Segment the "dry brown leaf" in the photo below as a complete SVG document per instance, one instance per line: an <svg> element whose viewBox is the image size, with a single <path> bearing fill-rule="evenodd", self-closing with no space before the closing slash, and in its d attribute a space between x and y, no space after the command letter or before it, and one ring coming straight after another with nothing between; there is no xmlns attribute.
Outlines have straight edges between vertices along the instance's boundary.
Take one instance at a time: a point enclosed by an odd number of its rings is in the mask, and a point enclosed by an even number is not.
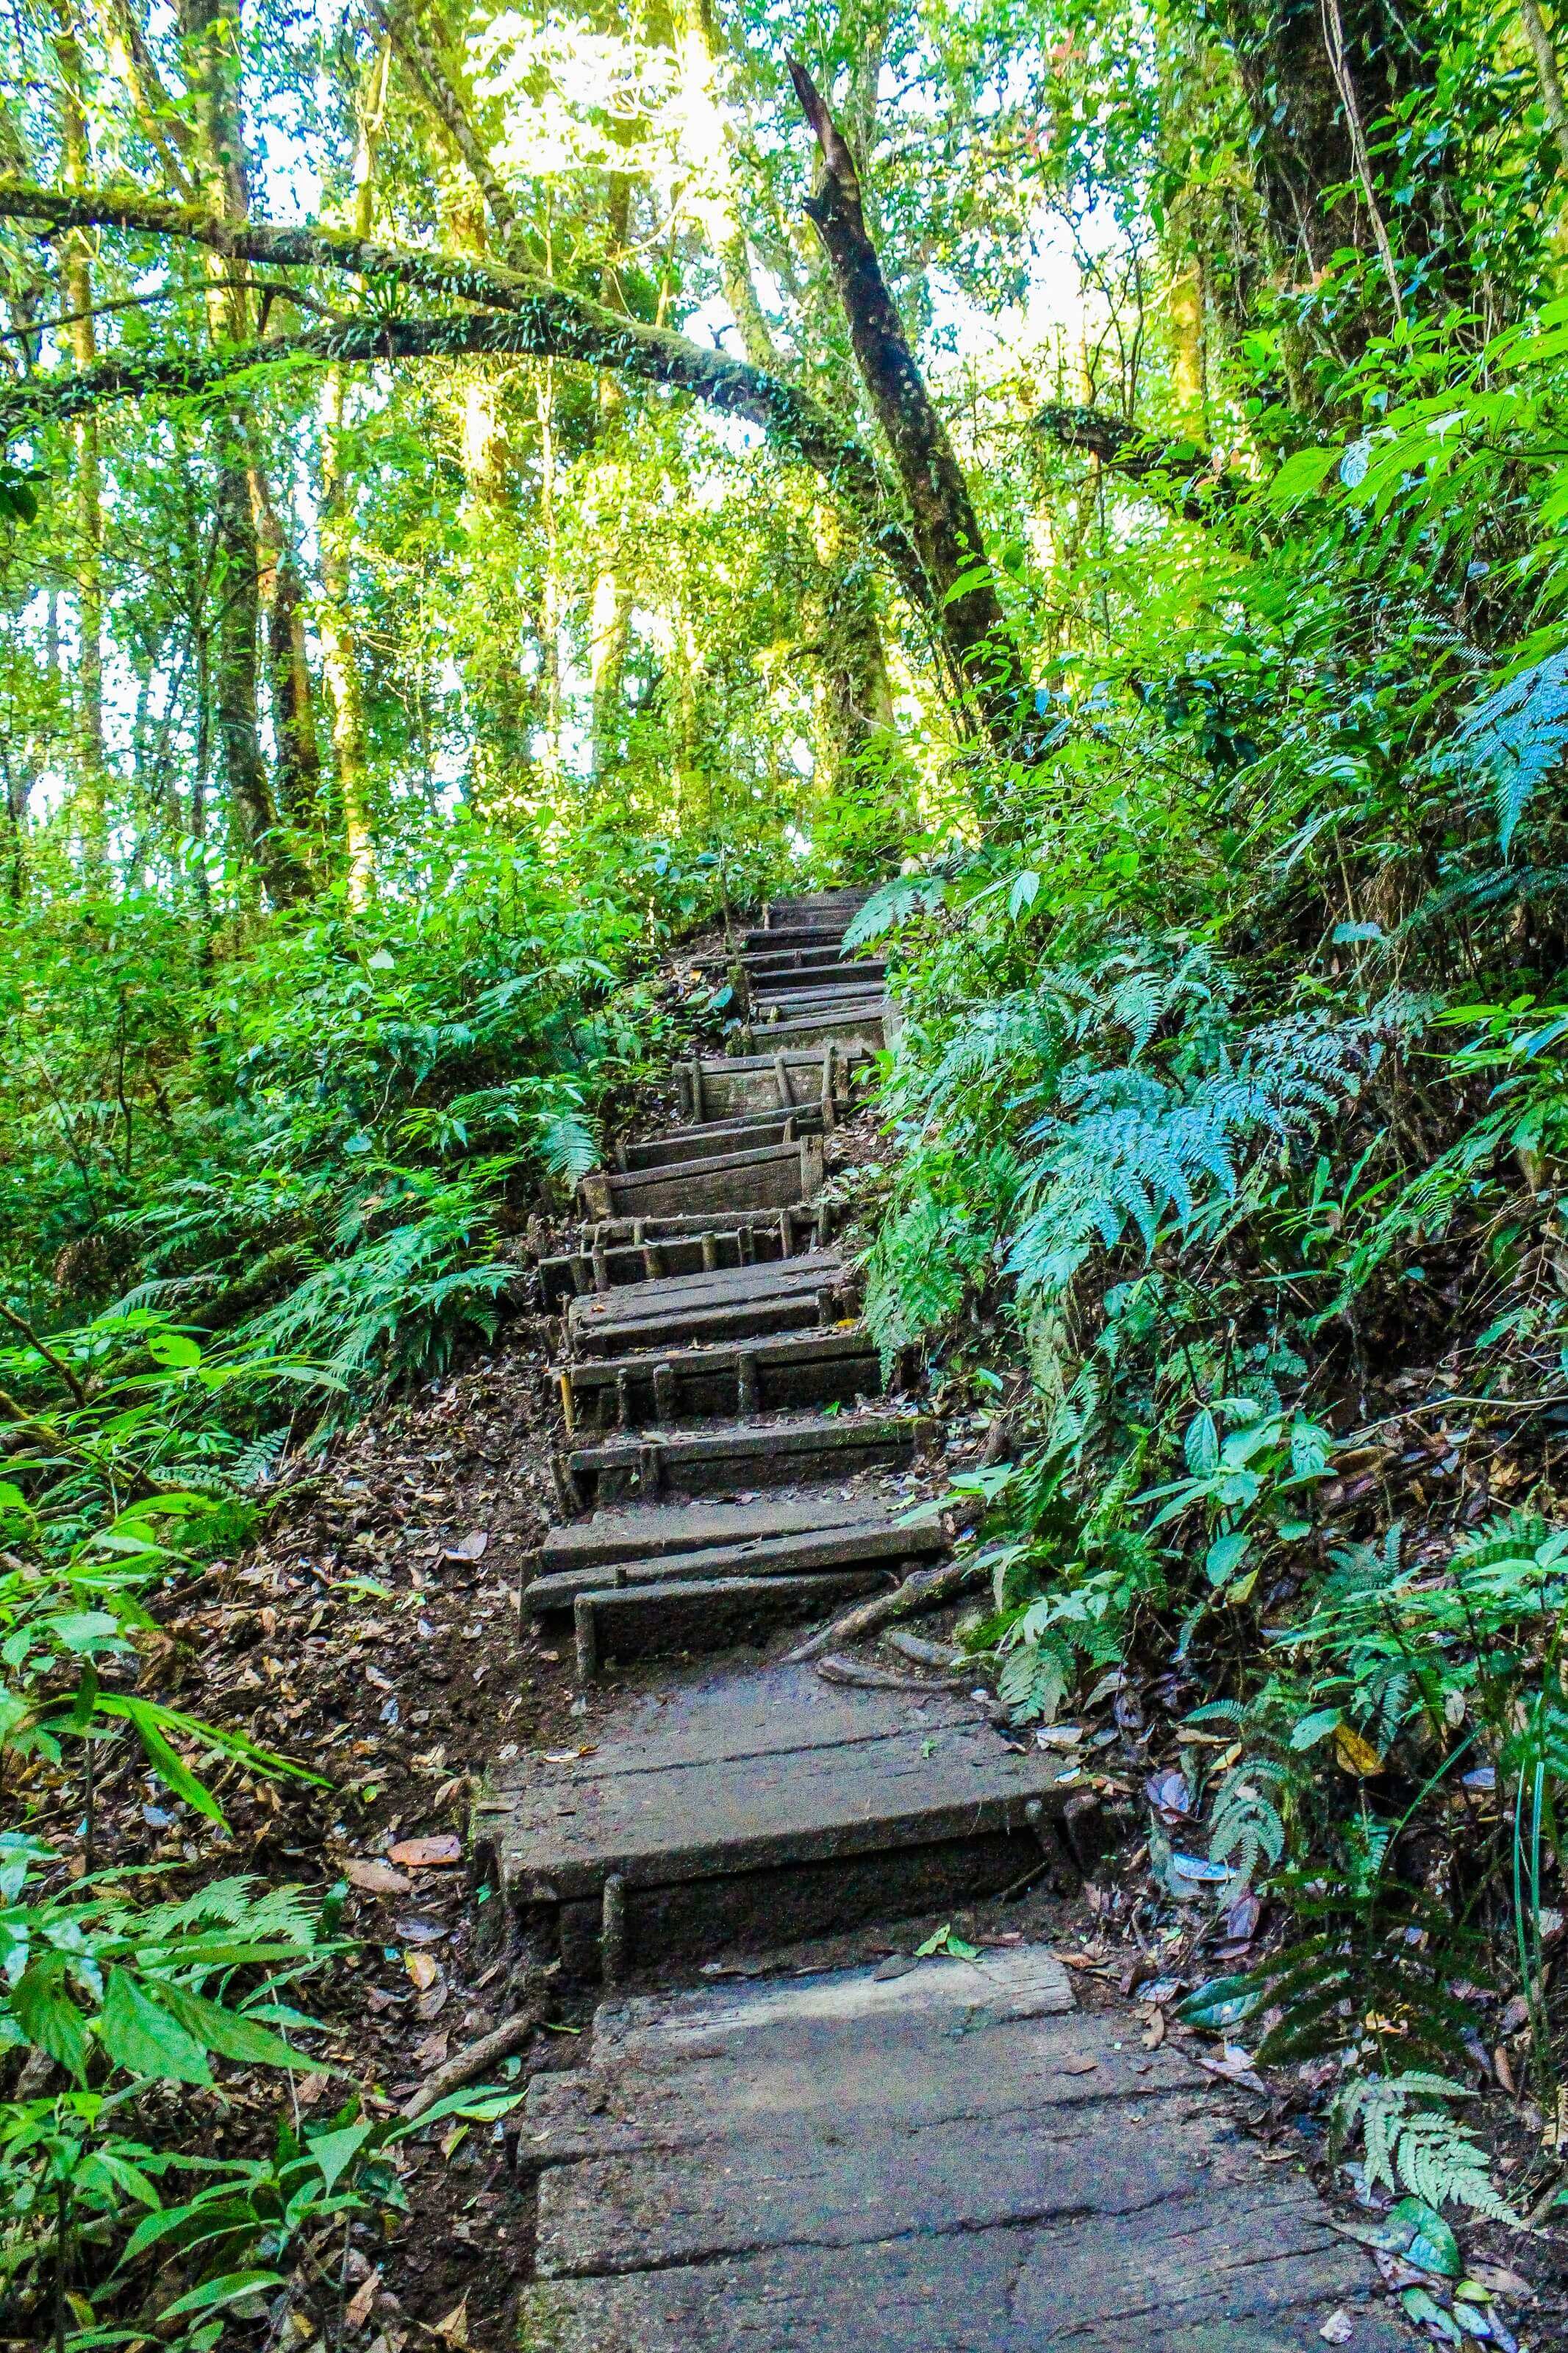
<svg viewBox="0 0 1568 2353"><path fill-rule="evenodd" d="M452 2348L468 2348L469 2344L467 2307L468 2296L466 2293L459 2305L435 2325L434 2333L444 2339Z"/></svg>
<svg viewBox="0 0 1568 2353"><path fill-rule="evenodd" d="M1160 2046L1165 2038L1166 2021L1163 2011L1155 2010L1148 2018L1146 2030L1142 2039L1142 2046L1145 2050L1152 2050Z"/></svg>
<svg viewBox="0 0 1568 2353"><path fill-rule="evenodd" d="M390 1861L411 1869L447 1867L459 1863L462 1858L461 1842L456 1834L447 1833L402 1841L389 1850Z"/></svg>
<svg viewBox="0 0 1568 2353"><path fill-rule="evenodd" d="M1373 1778L1384 1770L1384 1759L1377 1750L1360 1734L1349 1725L1342 1725L1335 1730L1334 1740L1336 1758L1342 1769L1358 1778Z"/></svg>
<svg viewBox="0 0 1568 2353"><path fill-rule="evenodd" d="M367 2275L345 2307L344 2319L349 2328L357 2329L363 2327L368 2318L380 2284L379 2274L373 2270Z"/></svg>
<svg viewBox="0 0 1568 2353"><path fill-rule="evenodd" d="M1091 2055L1084 2054L1065 2058L1061 2063L1063 2072L1072 2075L1082 2075L1097 2071L1099 2062Z"/></svg>
<svg viewBox="0 0 1568 2353"><path fill-rule="evenodd" d="M424 1992L436 1983L440 1974L437 1962L426 1953L416 1949L404 1953L405 1966L410 1978L419 1992Z"/></svg>
<svg viewBox="0 0 1568 2353"><path fill-rule="evenodd" d="M383 1894L405 1894L410 1891L412 1883L403 1872L392 1868L389 1863L372 1859L351 1859L342 1865L344 1877L353 1885L364 1891Z"/></svg>

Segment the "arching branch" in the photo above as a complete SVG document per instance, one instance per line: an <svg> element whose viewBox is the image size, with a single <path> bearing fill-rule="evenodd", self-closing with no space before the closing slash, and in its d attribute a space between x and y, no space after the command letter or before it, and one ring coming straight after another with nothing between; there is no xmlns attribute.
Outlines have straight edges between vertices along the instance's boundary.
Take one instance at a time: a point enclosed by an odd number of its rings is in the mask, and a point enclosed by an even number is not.
<svg viewBox="0 0 1568 2353"><path fill-rule="evenodd" d="M1057 405L1041 409L1033 419L1034 427L1065 448L1084 451L1128 480L1148 485L1152 494L1176 505L1187 519L1209 523L1237 506L1249 486L1227 470L1214 454L1186 440L1166 440L1142 433L1136 427L1088 406Z"/></svg>
<svg viewBox="0 0 1568 2353"><path fill-rule="evenodd" d="M75 379L54 376L8 387L0 405L0 428L13 435L44 414L61 415L152 391L203 392L257 364L281 357L350 363L503 351L573 360L679 390L758 426L780 449L817 470L890 568L910 601L928 614L942 608L877 460L807 392L743 361L616 311L534 274L488 261L390 245L344 229L225 220L194 207L118 189L63 193L14 182L0 182L0 216L45 222L58 227L104 227L157 237L189 239L233 259L279 267L325 269L406 285L426 294L485 307L489 314L357 324L193 359L110 362Z"/></svg>

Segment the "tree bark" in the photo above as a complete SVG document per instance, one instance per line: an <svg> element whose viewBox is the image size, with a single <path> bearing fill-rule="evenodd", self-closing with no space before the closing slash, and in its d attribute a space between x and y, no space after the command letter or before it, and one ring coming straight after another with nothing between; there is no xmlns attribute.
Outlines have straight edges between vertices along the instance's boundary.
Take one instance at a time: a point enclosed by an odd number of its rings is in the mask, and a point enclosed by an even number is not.
<svg viewBox="0 0 1568 2353"><path fill-rule="evenodd" d="M1557 57L1552 36L1536 0L1519 0L1519 12L1536 66L1545 115L1564 160L1568 162L1568 106L1565 102Z"/></svg>
<svg viewBox="0 0 1568 2353"><path fill-rule="evenodd" d="M102 670L103 600L100 451L96 417L86 414L75 424L74 551L79 649L76 698L77 808L80 814L83 853L88 871L102 882L108 869L108 821L103 735ZM68 0L59 0L54 47L60 73L62 154L67 180L75 190L89 185L90 168L79 43ZM59 274L65 311L72 316L68 332L73 362L79 372L90 371L97 358L90 243L79 228L63 239Z"/></svg>
<svg viewBox="0 0 1568 2353"><path fill-rule="evenodd" d="M300 575L283 520L274 506L266 475L254 462L248 475L259 562L258 587L267 652L267 669L276 754L277 797L288 824L307 843L317 829L321 758L315 722Z"/></svg>
<svg viewBox="0 0 1568 2353"><path fill-rule="evenodd" d="M222 772L235 830L275 904L287 904L307 893L310 880L281 828L261 746L258 682L260 589L256 505L269 512L271 501L249 432L240 412L226 406L216 421L218 614L214 670L215 719ZM237 92L240 50L236 0L179 0L195 129L192 159L199 190L215 223L241 227L248 216L249 192ZM243 347L250 333L249 298L242 286L208 262L208 328L219 358L229 346Z"/></svg>
<svg viewBox="0 0 1568 2353"><path fill-rule="evenodd" d="M345 860L345 884L350 905L363 906L374 893L375 881L362 670L353 598L351 561L353 532L353 491L347 467L344 431L346 377L341 364L329 370L321 402L321 466L319 539L321 598L319 617ZM385 105L391 49L384 41L359 92L356 123L353 229L360 237L368 237L373 222L374 164Z"/></svg>
<svg viewBox="0 0 1568 2353"><path fill-rule="evenodd" d="M928 600L973 713L999 749L1016 750L1026 723L1027 684L1017 646L1003 610L967 480L915 359L866 224L858 176L852 155L815 84L798 60L789 59L792 80L818 143L822 165L806 208L820 235L848 326L857 363L905 491L913 542L931 590Z"/></svg>

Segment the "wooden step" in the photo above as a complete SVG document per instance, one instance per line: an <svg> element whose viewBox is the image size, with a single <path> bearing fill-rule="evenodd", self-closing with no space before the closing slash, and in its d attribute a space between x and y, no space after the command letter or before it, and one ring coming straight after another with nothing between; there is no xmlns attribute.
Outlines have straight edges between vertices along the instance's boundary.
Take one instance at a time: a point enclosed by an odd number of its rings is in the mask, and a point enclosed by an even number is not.
<svg viewBox="0 0 1568 2353"><path fill-rule="evenodd" d="M761 1641L779 1624L826 1615L886 1586L888 1577L875 1567L852 1567L796 1575L756 1575L689 1580L676 1577L622 1588L593 1588L575 1597L573 1612L577 1679L582 1685L594 1683L605 1665L628 1664L647 1657L704 1654Z"/></svg>
<svg viewBox="0 0 1568 2353"><path fill-rule="evenodd" d="M852 1689L824 1683L809 1668L784 1666L670 1694L623 1733L568 1759L531 1757L498 1769L474 1813L475 1846L510 1903L527 1915L537 1941L579 1977L746 1943L769 1945L1002 1889L1041 1861L1040 1831L1081 1778L1056 1755L1008 1746L968 1697Z"/></svg>
<svg viewBox="0 0 1568 2353"><path fill-rule="evenodd" d="M833 1054L825 1046L797 1047L786 1044L778 1050L716 1060L696 1058L675 1067L682 1113L688 1119L725 1119L748 1110L760 1112L772 1107L830 1103L841 1113L875 1073L869 1051L834 1042Z"/></svg>
<svg viewBox="0 0 1568 2353"><path fill-rule="evenodd" d="M674 1128L618 1147L616 1165L621 1172L667 1165L679 1165L796 1141L804 1133L820 1133L824 1122L820 1103L790 1110L747 1114L740 1118Z"/></svg>
<svg viewBox="0 0 1568 2353"><path fill-rule="evenodd" d="M534 2279L522 2294L521 2338L566 2353L1321 2353L1327 2317L1353 2353L1415 2353L1416 2342L1362 2250L1339 2232L1303 2168L1268 2165L1173 2039L1146 2052L1123 2012L1081 2012L1057 1957L1040 1945L984 1951L975 1961L931 1957L891 1979L873 1966L602 2002L575 2066L535 2074L521 2120L520 2163L539 2183Z"/></svg>
<svg viewBox="0 0 1568 2353"><path fill-rule="evenodd" d="M843 1524L761 1534L667 1553L578 1562L542 1571L527 1584L521 1603L529 1615L538 1618L568 1612L583 1592L643 1587L653 1592L677 1581L719 1580L739 1577L806 1576L851 1567L868 1567L881 1576L899 1572L944 1556L950 1547L946 1532L935 1514L908 1525L883 1514L869 1514L862 1504L862 1517Z"/></svg>
<svg viewBox="0 0 1568 2353"><path fill-rule="evenodd" d="M797 950L782 955L760 955L746 960L745 967L752 994L763 994L780 987L834 986L845 983L873 985L885 984L886 965L881 960L840 957L836 952L816 953Z"/></svg>
<svg viewBox="0 0 1568 2353"><path fill-rule="evenodd" d="M587 1214L597 1219L707 1214L740 1208L781 1208L809 1199L823 1183L823 1145L821 1136L810 1135L791 1143L721 1155L690 1166L663 1164L625 1173L595 1171L581 1179L579 1192Z"/></svg>
<svg viewBox="0 0 1568 2353"><path fill-rule="evenodd" d="M836 920L830 922L782 924L773 928L753 928L741 936L738 949L742 956L781 949L809 948L828 946L838 947L848 927L848 920Z"/></svg>
<svg viewBox="0 0 1568 2353"><path fill-rule="evenodd" d="M801 931L842 935L872 894L868 890L844 889L769 902L763 909L762 929L763 936Z"/></svg>
<svg viewBox="0 0 1568 2353"><path fill-rule="evenodd" d="M637 1347L665 1346L711 1338L837 1323L848 1314L848 1271L837 1251L821 1250L789 1258L643 1282L574 1300L567 1311L568 1345L574 1356Z"/></svg>
<svg viewBox="0 0 1568 2353"><path fill-rule="evenodd" d="M610 1221L606 1229L618 1239L604 1240L596 1233L587 1250L544 1258L538 1266L545 1307L556 1308L572 1298L708 1270L744 1267L792 1258L812 1246L826 1226L826 1213L801 1203L779 1209L741 1213L719 1224L714 1214L699 1218Z"/></svg>
<svg viewBox="0 0 1568 2353"><path fill-rule="evenodd" d="M626 1430L663 1426L673 1419L778 1412L783 1408L835 1402L847 1404L880 1394L884 1385L879 1354L865 1326L854 1324L846 1328L816 1329L742 1342L662 1351L649 1349L603 1359L568 1362L557 1367L568 1435L580 1427Z"/></svg>
<svg viewBox="0 0 1568 2353"><path fill-rule="evenodd" d="M816 1014L879 1009L886 998L881 982L864 983L858 980L839 984L784 988L757 997L752 1007L752 1026L771 1020L775 1012L780 1019L795 1019Z"/></svg>
<svg viewBox="0 0 1568 2353"><path fill-rule="evenodd" d="M591 1518L554 1525L522 1566L524 1590L533 1577L578 1572L595 1577L614 1563L626 1567L727 1545L742 1545L760 1539L862 1524L877 1516L868 1499L833 1488L815 1487L795 1495L771 1495L746 1503L643 1505L596 1512Z"/></svg>
<svg viewBox="0 0 1568 2353"><path fill-rule="evenodd" d="M905 1413L865 1411L839 1416L808 1416L773 1421L750 1421L715 1430L656 1432L641 1438L616 1437L563 1451L553 1459L556 1483L569 1510L581 1511L633 1497L647 1504L668 1493L703 1495L901 1468L942 1445L942 1427L935 1419Z"/></svg>
<svg viewBox="0 0 1568 2353"><path fill-rule="evenodd" d="M888 1000L882 998L858 1009L773 1019L762 1013L749 1022L738 1025L738 1041L748 1056L769 1054L778 1048L833 1044L840 1053L850 1052L858 1057L871 1057L884 1050Z"/></svg>

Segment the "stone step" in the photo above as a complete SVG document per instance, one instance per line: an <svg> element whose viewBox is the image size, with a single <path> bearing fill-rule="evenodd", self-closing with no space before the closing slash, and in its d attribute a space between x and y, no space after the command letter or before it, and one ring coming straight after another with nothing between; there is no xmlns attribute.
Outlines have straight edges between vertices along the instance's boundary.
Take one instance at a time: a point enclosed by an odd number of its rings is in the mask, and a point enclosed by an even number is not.
<svg viewBox="0 0 1568 2353"><path fill-rule="evenodd" d="M886 1515L866 1516L841 1525L773 1531L656 1555L620 1556L542 1568L525 1587L521 1603L529 1615L541 1618L571 1610L581 1594L595 1590L667 1588L677 1581L718 1580L734 1577L803 1577L868 1565L884 1578L941 1557L950 1549L946 1533L935 1517L908 1526Z"/></svg>
<svg viewBox="0 0 1568 2353"><path fill-rule="evenodd" d="M834 1402L845 1404L880 1394L884 1382L878 1351L866 1328L858 1324L662 1352L647 1348L615 1357L568 1362L557 1367L569 1436L578 1426L626 1431L676 1419L772 1413L784 1408Z"/></svg>
<svg viewBox="0 0 1568 2353"><path fill-rule="evenodd" d="M939 1690L930 1695L828 1685L808 1668L784 1665L671 1692L585 1756L529 1757L498 1769L475 1810L475 1841L510 1903L526 1914L538 1942L577 1977L649 1966L666 1957L829 1933L872 1915L896 1915L1007 1887L1039 1863L1047 1818L1062 1810L1079 1777L1048 1753L1008 1746L976 1703Z"/></svg>
<svg viewBox="0 0 1568 2353"><path fill-rule="evenodd" d="M573 1607L578 1683L591 1685L606 1664L627 1664L652 1656L688 1656L759 1642L779 1624L825 1615L885 1587L886 1577L872 1566L789 1576L740 1576L725 1578L673 1578L653 1584L593 1589L577 1595Z"/></svg>
<svg viewBox="0 0 1568 2353"><path fill-rule="evenodd" d="M624 1173L595 1171L582 1178L578 1191L588 1215L596 1219L704 1215L733 1209L789 1207L812 1198L823 1182L823 1146L820 1135L808 1135L791 1143L722 1154L690 1166L663 1164Z"/></svg>
<svg viewBox="0 0 1568 2353"><path fill-rule="evenodd" d="M557 1487L569 1512L636 1497L646 1504L668 1493L703 1495L900 1469L941 1446L942 1426L933 1419L907 1413L866 1412L740 1423L714 1430L649 1431L637 1438L617 1437L564 1451L553 1459Z"/></svg>
<svg viewBox="0 0 1568 2353"><path fill-rule="evenodd" d="M874 1072L869 1050L846 1047L834 1040L832 1053L822 1044L711 1060L697 1058L675 1066L682 1113L689 1119L726 1118L745 1111L826 1103L842 1111L852 1103L858 1081L862 1089Z"/></svg>
<svg viewBox="0 0 1568 2353"><path fill-rule="evenodd" d="M574 1299L566 1313L568 1345L574 1356L751 1335L837 1323L846 1316L849 1299L847 1269L837 1250L815 1250L791 1258L694 1272Z"/></svg>
<svg viewBox="0 0 1568 2353"><path fill-rule="evenodd" d="M752 1266L795 1257L816 1243L826 1224L826 1213L804 1203L779 1209L740 1213L718 1224L713 1214L693 1218L609 1221L586 1250L548 1257L538 1263L544 1304L552 1309L569 1299L700 1271Z"/></svg>
<svg viewBox="0 0 1568 2353"><path fill-rule="evenodd" d="M1199 2070L1168 2043L1145 2053L1122 2019L1078 2012L1063 1968L1042 1947L1024 1947L969 1962L933 1958L890 1980L868 1968L601 2005L582 2066L535 2076L522 2116L519 2160L540 2178L535 2280L524 2293L523 2329L563 2353L802 2353L853 2346L861 2353L1321 2353L1324 2321L1343 2310L1353 2353L1414 2348L1363 2253L1335 2232L1304 2171L1264 2165Z"/></svg>
<svg viewBox="0 0 1568 2353"><path fill-rule="evenodd" d="M805 1133L820 1133L825 1122L820 1103L787 1111L773 1111L666 1130L616 1148L616 1166L621 1173L658 1166L678 1165L795 1142Z"/></svg>

